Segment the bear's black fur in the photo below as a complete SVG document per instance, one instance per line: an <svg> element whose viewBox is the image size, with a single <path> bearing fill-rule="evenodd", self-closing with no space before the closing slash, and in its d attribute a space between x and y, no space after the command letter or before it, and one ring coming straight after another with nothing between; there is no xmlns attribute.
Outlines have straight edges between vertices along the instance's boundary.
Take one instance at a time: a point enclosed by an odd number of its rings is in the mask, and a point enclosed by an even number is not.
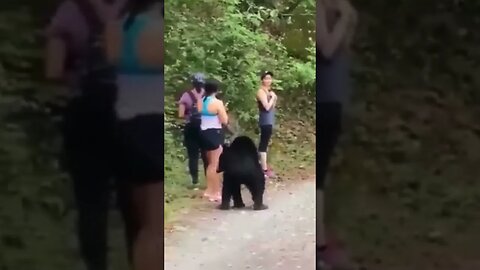
<svg viewBox="0 0 480 270"><path fill-rule="evenodd" d="M241 136L234 139L230 145L224 145L222 154L220 156L218 172L223 172L222 202L218 209L226 210L230 209L230 201L233 196L234 208L241 208L245 207L241 194L241 184L245 185L251 193L254 203L253 210L263 210L269 208L263 202L263 196L265 189L265 176L259 162L259 158L257 149L252 139L246 136Z"/></svg>

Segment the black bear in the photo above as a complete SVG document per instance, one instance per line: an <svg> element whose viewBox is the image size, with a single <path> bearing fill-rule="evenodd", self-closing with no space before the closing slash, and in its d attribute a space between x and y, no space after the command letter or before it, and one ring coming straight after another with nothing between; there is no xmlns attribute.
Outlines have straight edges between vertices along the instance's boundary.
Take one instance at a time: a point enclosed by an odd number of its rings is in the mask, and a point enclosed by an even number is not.
<svg viewBox="0 0 480 270"><path fill-rule="evenodd" d="M222 202L218 209L226 210L230 209L230 201L233 196L234 208L241 208L245 207L241 194L241 184L245 185L250 192L254 203L253 210L263 210L269 207L263 203L263 196L265 189L265 176L259 163L259 158L257 149L252 139L246 136L241 136L234 139L230 145L224 145L223 151L220 157L218 172L223 172Z"/></svg>

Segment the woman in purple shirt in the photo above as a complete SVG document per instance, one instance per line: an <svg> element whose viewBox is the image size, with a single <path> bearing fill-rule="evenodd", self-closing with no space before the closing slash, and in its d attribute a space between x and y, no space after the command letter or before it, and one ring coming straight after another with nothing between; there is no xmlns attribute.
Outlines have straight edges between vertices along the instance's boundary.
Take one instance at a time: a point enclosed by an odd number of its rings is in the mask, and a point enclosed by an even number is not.
<svg viewBox="0 0 480 270"><path fill-rule="evenodd" d="M59 81L66 90L58 95L65 95L68 101L64 116L62 128L66 169L73 183L74 198L77 210L77 230L81 255L88 270L107 270L107 221L109 205L110 180L116 176L115 165L115 158L114 131L115 121L114 100L100 101L96 98L88 98L85 92L102 93L99 89L85 88L80 82L81 74L87 60L86 53L89 43L90 30L88 16L96 17L103 19L101 24L115 17L124 1L108 1L113 3L101 0L62 1L54 15L46 32L47 44L46 67L46 77L51 80ZM125 188L118 186L119 194L118 198L125 221L129 244L133 242L133 227L128 214L128 193ZM107 90L113 90L116 84L112 83ZM88 15L80 5L87 6Z"/></svg>
<svg viewBox="0 0 480 270"><path fill-rule="evenodd" d="M200 117L197 107L197 101L202 99L204 94L205 76L203 73L195 73L192 77L192 88L183 93L178 103L178 114L179 118L185 119L184 134L184 142L187 152L189 173L190 173L192 184L196 186L199 182L198 166L199 160L199 156L200 154L203 162L204 172L206 176L207 159L204 151L201 151L200 126Z"/></svg>

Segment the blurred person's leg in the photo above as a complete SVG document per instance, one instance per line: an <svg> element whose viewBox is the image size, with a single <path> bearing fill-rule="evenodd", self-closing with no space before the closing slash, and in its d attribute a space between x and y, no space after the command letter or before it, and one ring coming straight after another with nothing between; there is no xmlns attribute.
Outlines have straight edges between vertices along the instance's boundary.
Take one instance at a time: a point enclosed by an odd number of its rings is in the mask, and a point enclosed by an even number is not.
<svg viewBox="0 0 480 270"><path fill-rule="evenodd" d="M134 269L142 270L159 269L163 263L163 206L164 202L163 185L164 164L163 159L164 146L163 115L152 114L139 116L129 120L121 121L119 132L121 152L121 180L129 185L131 189L130 208L132 212L128 217L134 219L129 221L135 228L132 253Z"/></svg>
<svg viewBox="0 0 480 270"><path fill-rule="evenodd" d="M317 143L316 157L317 169L317 231L317 246L322 249L326 246L324 215L324 188L326 179L328 174L328 170L341 129L341 105L338 103L320 103L317 107L317 121L316 125Z"/></svg>
<svg viewBox="0 0 480 270"><path fill-rule="evenodd" d="M317 178L316 197L316 255L316 259L317 269L323 269L326 267L324 259L322 256L326 248L327 243L326 238L325 226L324 221L324 196L323 187L319 187L319 182Z"/></svg>
<svg viewBox="0 0 480 270"><path fill-rule="evenodd" d="M159 270L163 265L163 250L164 216L163 212L164 206L163 196L164 188L163 182L157 182L135 187L133 197L136 208L137 217L141 225L139 232L134 245L134 270Z"/></svg>
<svg viewBox="0 0 480 270"><path fill-rule="evenodd" d="M73 182L75 204L78 210L77 223L78 236L81 254L89 270L107 270L107 226L108 208L111 174L111 169L106 161L104 140L107 135L99 126L107 127L108 125L102 122L101 118L86 113L89 107L83 99L73 99L69 105L64 121L64 141L67 158L67 166Z"/></svg>
<svg viewBox="0 0 480 270"><path fill-rule="evenodd" d="M317 187L316 192L316 239L317 249L321 249L317 251L319 251L326 246L325 226L324 221L324 193L322 188Z"/></svg>
<svg viewBox="0 0 480 270"><path fill-rule="evenodd" d="M133 245L138 233L138 222L135 218L135 209L133 208L132 195L132 187L127 183L123 182L119 182L117 185L117 199L118 207L121 213L124 222L124 226L125 232L124 232L127 251L128 260L131 265L133 262Z"/></svg>
<svg viewBox="0 0 480 270"><path fill-rule="evenodd" d="M329 266L342 269L351 269L351 265L349 261L348 257L343 249L332 236L332 232L326 232L324 209L325 211L324 191L324 187L330 163L341 132L342 121L342 105L339 103L319 103L317 107L317 167L318 171L317 180L317 258L317 264L324 264L324 266ZM322 267L319 265L316 267Z"/></svg>
<svg viewBox="0 0 480 270"><path fill-rule="evenodd" d="M81 254L84 259L89 270L107 270L107 227L109 188L108 183L105 178L90 172L91 173L77 173L72 174L74 185L75 200L78 211L77 222L77 228Z"/></svg>

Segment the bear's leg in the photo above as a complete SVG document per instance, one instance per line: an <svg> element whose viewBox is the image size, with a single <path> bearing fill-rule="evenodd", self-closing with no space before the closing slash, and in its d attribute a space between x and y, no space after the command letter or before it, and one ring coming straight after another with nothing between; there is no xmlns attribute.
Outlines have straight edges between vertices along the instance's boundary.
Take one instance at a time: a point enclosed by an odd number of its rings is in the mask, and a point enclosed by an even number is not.
<svg viewBox="0 0 480 270"><path fill-rule="evenodd" d="M245 206L245 205L242 198L241 191L241 186L240 182L236 182L236 183L232 185L232 192L234 204L233 208L244 208Z"/></svg>
<svg viewBox="0 0 480 270"><path fill-rule="evenodd" d="M268 209L268 206L263 203L263 193L260 193L255 195L253 201L254 199L254 204L253 209L256 210L263 210Z"/></svg>
<svg viewBox="0 0 480 270"><path fill-rule="evenodd" d="M263 210L268 209L267 205L263 204L263 196L265 188L265 177L262 171L258 171L260 172L253 175L251 180L248 184L247 187L251 193L252 195L252 199L254 202L253 210Z"/></svg>
<svg viewBox="0 0 480 270"><path fill-rule="evenodd" d="M229 210L230 208L230 202L232 194L232 182L230 178L226 175L224 173L224 177L222 189L222 201L218 208L222 210Z"/></svg>

